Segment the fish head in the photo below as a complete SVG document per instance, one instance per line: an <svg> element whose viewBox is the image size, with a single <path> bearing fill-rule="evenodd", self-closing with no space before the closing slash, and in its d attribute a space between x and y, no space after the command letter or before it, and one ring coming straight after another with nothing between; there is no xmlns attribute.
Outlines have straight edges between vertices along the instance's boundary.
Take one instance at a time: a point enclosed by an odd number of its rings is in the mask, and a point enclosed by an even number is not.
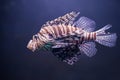
<svg viewBox="0 0 120 80"><path fill-rule="evenodd" d="M37 50L42 50L45 46L46 48L46 44L48 46L50 42L50 45L51 45L50 41L51 43L53 40L49 35L45 34L42 35L42 36L38 34L37 35L33 35L32 39L28 42L27 48L33 51L33 52Z"/></svg>
<svg viewBox="0 0 120 80"><path fill-rule="evenodd" d="M38 35L33 35L32 39L28 42L27 47L29 49L34 52L35 51L40 48L44 45L44 43L41 37L40 39Z"/></svg>

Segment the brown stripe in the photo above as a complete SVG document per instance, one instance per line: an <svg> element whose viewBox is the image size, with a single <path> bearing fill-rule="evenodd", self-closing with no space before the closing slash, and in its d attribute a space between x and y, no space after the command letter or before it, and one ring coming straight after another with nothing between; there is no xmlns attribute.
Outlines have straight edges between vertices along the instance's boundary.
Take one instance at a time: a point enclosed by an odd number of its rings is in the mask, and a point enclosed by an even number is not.
<svg viewBox="0 0 120 80"><path fill-rule="evenodd" d="M86 40L88 40L88 33L86 33Z"/></svg>
<svg viewBox="0 0 120 80"><path fill-rule="evenodd" d="M67 35L68 35L70 30L68 29L71 27L67 26L66 27Z"/></svg>
<svg viewBox="0 0 120 80"><path fill-rule="evenodd" d="M51 26L51 28L52 34L51 34L54 38L55 34L53 27L55 26Z"/></svg>
<svg viewBox="0 0 120 80"><path fill-rule="evenodd" d="M38 34L46 38L40 31Z"/></svg>
<svg viewBox="0 0 120 80"><path fill-rule="evenodd" d="M44 27L43 29L45 30L47 34L49 34L48 30Z"/></svg>
<svg viewBox="0 0 120 80"><path fill-rule="evenodd" d="M96 40L96 33L94 31L94 40Z"/></svg>
<svg viewBox="0 0 120 80"><path fill-rule="evenodd" d="M53 26L53 29L56 37L57 37L57 33L55 27L57 26Z"/></svg>
<svg viewBox="0 0 120 80"><path fill-rule="evenodd" d="M74 14L70 14L70 15L73 19L74 15Z"/></svg>
<svg viewBox="0 0 120 80"><path fill-rule="evenodd" d="M90 40L90 34L92 33L88 33L88 40Z"/></svg>
<svg viewBox="0 0 120 80"><path fill-rule="evenodd" d="M74 28L75 27L71 26L71 32L74 32Z"/></svg>
<svg viewBox="0 0 120 80"><path fill-rule="evenodd" d="M40 32L44 34L45 33L47 32L42 28L41 28Z"/></svg>
<svg viewBox="0 0 120 80"><path fill-rule="evenodd" d="M71 31L72 32L76 31L75 30L75 27L73 25Z"/></svg>
<svg viewBox="0 0 120 80"><path fill-rule="evenodd" d="M48 33L52 34L53 33L51 29L51 26L48 26L47 30L48 28L50 32Z"/></svg>
<svg viewBox="0 0 120 80"><path fill-rule="evenodd" d="M47 30L49 33L50 34L52 34L51 26L49 26L48 25Z"/></svg>
<svg viewBox="0 0 120 80"><path fill-rule="evenodd" d="M77 30L76 29L76 27L73 27L73 31Z"/></svg>
<svg viewBox="0 0 120 80"><path fill-rule="evenodd" d="M63 34L67 35L67 29L66 25L62 25L64 26L64 29L65 33Z"/></svg>
<svg viewBox="0 0 120 80"><path fill-rule="evenodd" d="M86 31L84 34L84 41L85 41L87 36L86 35Z"/></svg>
<svg viewBox="0 0 120 80"><path fill-rule="evenodd" d="M84 37L81 37L80 39L80 43L82 43L84 41Z"/></svg>
<svg viewBox="0 0 120 80"><path fill-rule="evenodd" d="M59 25L58 28L59 35L63 34L62 33L61 28L60 29L61 25Z"/></svg>
<svg viewBox="0 0 120 80"><path fill-rule="evenodd" d="M42 45L43 43L46 43L40 39L40 36L42 36L45 37L41 32L38 33L38 36L39 36L39 43ZM39 35L41 35L39 36Z"/></svg>
<svg viewBox="0 0 120 80"><path fill-rule="evenodd" d="M77 27L75 27L75 30L77 30Z"/></svg>
<svg viewBox="0 0 120 80"><path fill-rule="evenodd" d="M59 37L58 25L57 27L57 24L55 28L57 35L55 36Z"/></svg>
<svg viewBox="0 0 120 80"><path fill-rule="evenodd" d="M94 33L92 33L92 41L94 38Z"/></svg>
<svg viewBox="0 0 120 80"><path fill-rule="evenodd" d="M42 36L44 36L41 32L37 33L40 34Z"/></svg>
<svg viewBox="0 0 120 80"><path fill-rule="evenodd" d="M46 36L44 36L41 32L37 33L42 37L46 38ZM42 41L43 42L45 43L45 41ZM40 39L39 40L41 41Z"/></svg>
<svg viewBox="0 0 120 80"><path fill-rule="evenodd" d="M43 45L44 43L39 39L36 40L37 44L37 47L39 47Z"/></svg>
<svg viewBox="0 0 120 80"><path fill-rule="evenodd" d="M92 38L93 36L92 40L94 40L94 33L92 33Z"/></svg>
<svg viewBox="0 0 120 80"><path fill-rule="evenodd" d="M39 35L39 40L43 42L45 42L40 39L42 37L40 36L45 37L43 34L39 33L38 37Z"/></svg>

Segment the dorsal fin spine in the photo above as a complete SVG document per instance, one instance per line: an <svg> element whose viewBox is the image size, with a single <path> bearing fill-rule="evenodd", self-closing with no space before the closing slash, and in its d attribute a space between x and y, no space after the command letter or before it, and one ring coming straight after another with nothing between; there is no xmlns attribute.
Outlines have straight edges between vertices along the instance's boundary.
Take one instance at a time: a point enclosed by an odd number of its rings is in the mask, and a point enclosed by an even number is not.
<svg viewBox="0 0 120 80"><path fill-rule="evenodd" d="M50 21L47 21L42 27L50 26L54 25L63 24L73 24L73 22L77 16L78 16L80 12L71 12L69 13L68 13L63 16L62 16Z"/></svg>

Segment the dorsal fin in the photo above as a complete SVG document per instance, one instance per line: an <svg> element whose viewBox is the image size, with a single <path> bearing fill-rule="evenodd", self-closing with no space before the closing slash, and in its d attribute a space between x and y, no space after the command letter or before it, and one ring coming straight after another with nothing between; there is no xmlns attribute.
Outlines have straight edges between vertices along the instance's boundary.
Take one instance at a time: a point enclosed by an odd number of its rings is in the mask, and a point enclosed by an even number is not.
<svg viewBox="0 0 120 80"><path fill-rule="evenodd" d="M79 14L79 12L72 12L68 13L63 16L57 18L53 20L47 22L43 25L41 26L43 27L50 26L58 24L73 24L73 22L75 19Z"/></svg>
<svg viewBox="0 0 120 80"><path fill-rule="evenodd" d="M85 31L91 32L94 31L94 30L96 26L96 25L95 21L92 20L88 18L83 16L84 17L81 17L73 24L77 27L83 28Z"/></svg>

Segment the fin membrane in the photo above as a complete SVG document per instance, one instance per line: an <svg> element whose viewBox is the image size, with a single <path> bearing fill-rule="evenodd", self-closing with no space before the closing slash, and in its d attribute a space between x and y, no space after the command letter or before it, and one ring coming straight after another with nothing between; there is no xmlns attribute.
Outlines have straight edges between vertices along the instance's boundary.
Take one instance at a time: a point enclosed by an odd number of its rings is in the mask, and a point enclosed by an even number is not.
<svg viewBox="0 0 120 80"><path fill-rule="evenodd" d="M70 45L72 46L60 47L52 48L52 51L53 55L54 55L60 60L69 64L70 65L72 65L79 60L79 55L80 57L81 53L79 53L79 49L78 46L72 45L74 46Z"/></svg>
<svg viewBox="0 0 120 80"><path fill-rule="evenodd" d="M100 29L96 31L97 35L105 34L105 31L112 27L113 26L109 24Z"/></svg>
<svg viewBox="0 0 120 80"><path fill-rule="evenodd" d="M83 16L84 17L81 17L73 24L77 27L83 28L85 31L91 32L94 31L94 30L96 26L96 25L95 21L92 20L88 18Z"/></svg>
<svg viewBox="0 0 120 80"><path fill-rule="evenodd" d="M42 24L42 27L50 26L58 24L73 24L73 22L75 19L79 14L79 12L75 13L77 12L72 12L68 13L63 16L57 18L51 21L46 22L43 26Z"/></svg>
<svg viewBox="0 0 120 80"><path fill-rule="evenodd" d="M117 36L116 33L112 33L114 34L107 34L99 35L97 36L95 41L105 46L112 47L114 47L116 43Z"/></svg>
<svg viewBox="0 0 120 80"><path fill-rule="evenodd" d="M90 57L94 56L96 54L97 50L95 47L96 47L94 42L89 42L81 44L79 48L81 52L85 54Z"/></svg>

